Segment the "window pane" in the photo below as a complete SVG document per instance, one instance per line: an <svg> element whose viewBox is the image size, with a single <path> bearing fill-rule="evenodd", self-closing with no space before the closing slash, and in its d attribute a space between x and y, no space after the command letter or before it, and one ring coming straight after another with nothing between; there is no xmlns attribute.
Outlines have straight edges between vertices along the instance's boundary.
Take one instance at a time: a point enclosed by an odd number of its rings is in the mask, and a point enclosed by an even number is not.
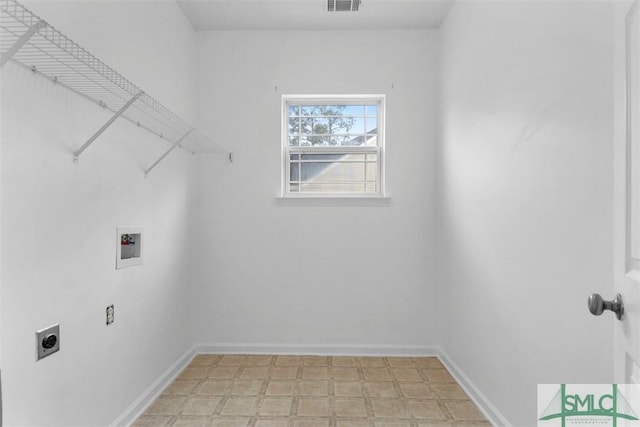
<svg viewBox="0 0 640 427"><path fill-rule="evenodd" d="M367 105L366 110L366 115L369 116L377 116L377 109L378 111L377 105Z"/></svg>
<svg viewBox="0 0 640 427"><path fill-rule="evenodd" d="M295 117L291 117L290 119L289 117L289 134L291 135L295 135L299 134L299 125L300 121L299 118Z"/></svg>
<svg viewBox="0 0 640 427"><path fill-rule="evenodd" d="M366 177L367 181L371 181L375 182L377 179L377 164L375 163L367 163L366 170L367 174Z"/></svg>
<svg viewBox="0 0 640 427"><path fill-rule="evenodd" d="M370 117L366 118L366 129L368 134L374 134L378 132L378 124L377 117Z"/></svg>
<svg viewBox="0 0 640 427"><path fill-rule="evenodd" d="M333 133L331 131L330 123L328 118L323 118L315 117L308 119L302 119L303 126L302 127L304 133L309 134L321 135Z"/></svg>
<svg viewBox="0 0 640 427"><path fill-rule="evenodd" d="M360 182L364 181L364 163L341 163L311 162L301 164L301 175L302 181L316 181L338 183L348 181L356 181Z"/></svg>
<svg viewBox="0 0 640 427"><path fill-rule="evenodd" d="M343 110L343 115L356 116L364 116L364 105L347 105Z"/></svg>
<svg viewBox="0 0 640 427"><path fill-rule="evenodd" d="M347 155L345 154L321 153L316 154L301 154L301 161L317 161L336 162L341 160ZM364 154L360 154L360 158L362 162L364 159Z"/></svg>
<svg viewBox="0 0 640 427"><path fill-rule="evenodd" d="M297 191L311 193L365 193L365 183L301 183L299 186Z"/></svg>
<svg viewBox="0 0 640 427"><path fill-rule="evenodd" d="M349 146L361 150L365 147L375 147L382 143L382 136L378 131L381 103L374 98L368 100L346 99L344 105L338 100L327 98L327 103L320 101L305 102L301 97L299 102L292 101L285 110L288 129L286 136L290 149L286 173L290 183L287 191L299 193L374 193L380 191L378 149L362 152L349 153ZM308 150L304 147L318 147L319 149Z"/></svg>
<svg viewBox="0 0 640 427"><path fill-rule="evenodd" d="M299 164L297 163L291 163L290 166L290 181L298 181L300 180L299 175Z"/></svg>
<svg viewBox="0 0 640 427"><path fill-rule="evenodd" d="M365 119L360 117L356 118L354 118L348 123L348 127L345 126L346 130L347 131L343 133L359 134L363 134L364 133L365 125Z"/></svg>

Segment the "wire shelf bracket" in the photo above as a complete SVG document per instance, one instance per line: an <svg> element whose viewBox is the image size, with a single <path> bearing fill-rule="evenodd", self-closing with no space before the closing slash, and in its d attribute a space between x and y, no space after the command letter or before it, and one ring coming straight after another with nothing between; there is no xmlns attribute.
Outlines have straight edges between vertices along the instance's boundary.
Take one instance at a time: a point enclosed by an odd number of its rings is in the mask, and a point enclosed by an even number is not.
<svg viewBox="0 0 640 427"><path fill-rule="evenodd" d="M74 152L73 159L74 163L78 163L80 154L90 145L119 117L144 93L140 92L135 95L118 111L95 133L76 151Z"/></svg>
<svg viewBox="0 0 640 427"><path fill-rule="evenodd" d="M14 55L39 29L44 28L48 25L44 20L40 20L32 25L11 47L4 53L0 59L0 68L2 68Z"/></svg>
<svg viewBox="0 0 640 427"><path fill-rule="evenodd" d="M76 164L80 156L93 142L119 118L123 119L158 136L161 142L172 145L151 167L144 171L146 175L173 150L178 147L192 154L224 154L231 162L233 158L230 152L213 142L168 108L45 21L27 9L15 0L0 0L0 68L11 62L66 88L103 108L113 113L112 117L79 148L72 154Z"/></svg>
<svg viewBox="0 0 640 427"><path fill-rule="evenodd" d="M195 129L191 129L180 138L158 159L146 170L145 171L145 177L163 160L167 156L176 148L180 145L180 143Z"/></svg>

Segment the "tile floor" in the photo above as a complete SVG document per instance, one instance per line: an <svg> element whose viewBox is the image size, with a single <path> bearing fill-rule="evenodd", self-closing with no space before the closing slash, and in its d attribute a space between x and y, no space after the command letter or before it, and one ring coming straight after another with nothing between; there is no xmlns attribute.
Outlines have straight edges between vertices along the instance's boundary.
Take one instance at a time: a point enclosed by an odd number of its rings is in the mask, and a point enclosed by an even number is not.
<svg viewBox="0 0 640 427"><path fill-rule="evenodd" d="M260 427L425 427L446 426L450 427L491 426L436 358L364 357L203 355L198 355L135 423L133 427L154 426Z"/></svg>

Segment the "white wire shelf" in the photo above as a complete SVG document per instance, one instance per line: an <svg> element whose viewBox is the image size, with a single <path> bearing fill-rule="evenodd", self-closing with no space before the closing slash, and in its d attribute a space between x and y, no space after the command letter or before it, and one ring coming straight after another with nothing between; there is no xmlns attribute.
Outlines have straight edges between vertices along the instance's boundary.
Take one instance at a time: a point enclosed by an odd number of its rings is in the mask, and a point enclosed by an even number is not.
<svg viewBox="0 0 640 427"><path fill-rule="evenodd" d="M175 148L179 147L194 154L210 153L225 154L232 160L232 154L214 143L188 123L148 94L42 19L14 0L0 0L0 67L11 61L71 90L103 107L114 114L110 120L84 143L74 154L74 162L117 118L123 118L167 141L172 145L158 160L145 170L145 176Z"/></svg>

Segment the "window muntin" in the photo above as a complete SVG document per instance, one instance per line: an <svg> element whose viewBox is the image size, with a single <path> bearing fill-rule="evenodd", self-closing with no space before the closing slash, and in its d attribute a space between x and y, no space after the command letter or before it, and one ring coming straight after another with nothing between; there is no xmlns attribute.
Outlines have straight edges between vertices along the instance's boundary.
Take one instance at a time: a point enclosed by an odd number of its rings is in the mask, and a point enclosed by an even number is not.
<svg viewBox="0 0 640 427"><path fill-rule="evenodd" d="M383 196L382 164L384 95L370 96L311 97L283 96L283 196Z"/></svg>

